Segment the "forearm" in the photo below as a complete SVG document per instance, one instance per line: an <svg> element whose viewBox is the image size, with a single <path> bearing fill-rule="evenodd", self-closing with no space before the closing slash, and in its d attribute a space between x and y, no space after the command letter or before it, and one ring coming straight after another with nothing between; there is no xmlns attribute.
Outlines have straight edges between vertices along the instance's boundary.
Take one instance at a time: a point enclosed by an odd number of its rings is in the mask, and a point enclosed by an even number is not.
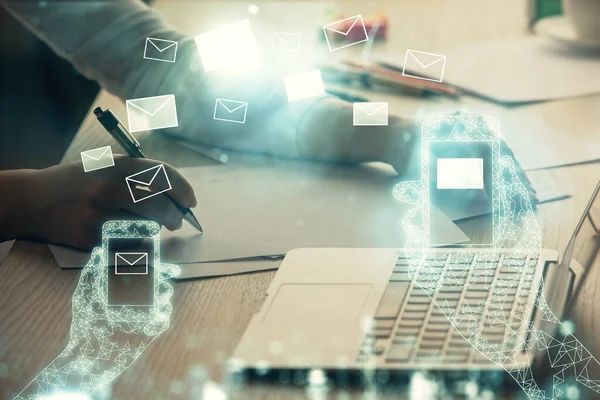
<svg viewBox="0 0 600 400"><path fill-rule="evenodd" d="M221 79L214 75L207 81L194 41L169 26L158 14L138 0L108 1L63 1L52 0L42 3L17 0L0 0L4 7L59 55L67 60L83 75L98 82L103 87L123 100L167 94L175 94L180 123L178 128L166 132L205 144L234 149L290 155L295 156L295 128L293 118L288 115L284 124L289 129L284 130L272 123L266 131L248 133L227 124L214 124L213 115L215 96L226 98L245 98L250 104L250 118L256 114L256 102L276 93L265 93L271 89L269 79L258 82L254 76L252 90L241 94L238 89L251 87L234 79ZM164 63L146 60L142 57L145 41L148 36L178 41L177 63ZM263 109L260 114L264 120L268 110ZM299 119L301 112L297 112L295 119Z"/></svg>
<svg viewBox="0 0 600 400"><path fill-rule="evenodd" d="M228 149L266 153L281 156L341 162L389 161L387 155L392 148L398 148L392 159L396 167L399 154L411 146L393 132L397 127L390 126L386 135L371 127L353 127L351 106L331 97L311 99L288 103L282 79L255 72L243 77L222 76L218 73L205 74L194 40L169 26L158 14L138 0L104 1L70 1L24 2L20 0L0 0L2 4L60 55L72 63L75 68L88 78L98 81L103 87L124 100L168 94L175 94L179 125L164 132L203 144ZM145 60L142 55L147 36L178 41L177 62L168 63ZM248 117L245 125L213 120L216 97L248 102Z"/></svg>

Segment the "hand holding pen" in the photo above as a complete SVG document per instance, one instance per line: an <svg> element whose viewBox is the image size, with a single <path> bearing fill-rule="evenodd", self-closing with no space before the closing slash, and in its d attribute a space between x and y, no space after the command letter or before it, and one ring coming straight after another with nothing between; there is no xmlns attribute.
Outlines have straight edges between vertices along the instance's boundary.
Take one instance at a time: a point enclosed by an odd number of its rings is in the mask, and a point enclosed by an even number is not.
<svg viewBox="0 0 600 400"><path fill-rule="evenodd" d="M99 106L93 111L98 120L113 138L120 144L130 157L137 158L146 158L137 139L130 133L127 130L110 110L103 111ZM166 191L162 195L169 200L170 203L176 207L186 221L189 223L202 234L203 230L199 222L191 210L182 205Z"/></svg>

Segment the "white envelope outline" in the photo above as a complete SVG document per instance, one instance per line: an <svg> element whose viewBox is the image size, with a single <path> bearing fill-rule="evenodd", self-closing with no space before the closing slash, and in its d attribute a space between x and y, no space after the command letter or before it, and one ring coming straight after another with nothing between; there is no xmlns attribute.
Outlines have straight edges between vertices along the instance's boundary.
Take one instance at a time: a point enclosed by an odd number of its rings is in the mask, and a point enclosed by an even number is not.
<svg viewBox="0 0 600 400"><path fill-rule="evenodd" d="M159 164L159 165L149 168L132 175L125 178L128 188L132 197L133 202L136 203L147 199L165 192L172 189L172 187L169 179L163 164ZM162 172L164 175L168 185L168 188L160 190L156 192L148 192L149 194L145 196L140 198L136 198L132 186L140 185L146 187L150 187L160 172ZM134 179L134 177L141 175L156 168L156 171L150 180L143 181L139 179Z"/></svg>
<svg viewBox="0 0 600 400"><path fill-rule="evenodd" d="M144 50L144 59L146 59L174 63L176 59L177 49L178 43L175 41L155 38L147 37ZM148 48L148 44L155 48L159 53L162 53L174 46L175 48L172 56L172 60L165 56L165 58L154 58L147 55ZM164 42L169 44L161 49L156 42Z"/></svg>
<svg viewBox="0 0 600 400"><path fill-rule="evenodd" d="M217 120L238 123L244 124L246 120L248 102L225 99L217 98L215 104L214 114L213 119ZM232 119L217 117L217 112L219 108L219 104L223 108L230 114L231 114L240 109L244 106L244 113L242 119L234 119L232 116ZM226 102L234 103L228 107L225 103Z"/></svg>
<svg viewBox="0 0 600 400"><path fill-rule="evenodd" d="M365 25L361 14L355 16L336 21L332 23L322 26L325 34L326 41L331 52L350 46L367 41L368 40L368 36ZM329 39L327 32L328 31L347 36L354 26L359 22L363 29L366 38L355 42L349 43L339 47L333 47ZM333 26L340 25L345 21L351 20L354 19L354 21L348 29L344 32L333 28Z"/></svg>
<svg viewBox="0 0 600 400"><path fill-rule="evenodd" d="M81 156L82 162L84 168L84 172L88 172L101 169L110 167L115 165L113 156L111 146L107 146L81 152ZM104 163L100 163L103 158L110 162ZM99 164L95 166L89 165L94 163L94 161Z"/></svg>
<svg viewBox="0 0 600 400"><path fill-rule="evenodd" d="M127 100L126 101L126 105L130 132L137 132L141 131L166 128L177 127L178 123L177 112L175 100L175 95L169 95L157 96ZM161 106L155 107L154 111L150 111L135 103L153 102L151 101L155 99L165 99L160 105ZM165 118L166 121L160 121L157 117L158 113L170 103L172 103L172 108L169 114ZM136 121L134 110L132 108L136 109L147 115L149 118L147 125L145 121ZM156 119L153 122L152 118Z"/></svg>
<svg viewBox="0 0 600 400"><path fill-rule="evenodd" d="M115 252L115 275L148 275L148 254L140 252ZM138 262L143 259L144 260L145 272L131 272L133 273L123 272L119 273L118 270L119 260L124 261L126 265L131 266L137 266ZM126 258L125 256L131 256ZM128 261L132 259L134 261Z"/></svg>
<svg viewBox="0 0 600 400"><path fill-rule="evenodd" d="M361 103L359 102L357 103L353 103L353 125L356 126L366 125L373 126L388 126L388 102L365 102ZM360 116L360 112L366 114L366 116L371 117L367 122L363 123L359 122ZM370 113L366 108L365 110L365 105L376 106ZM381 114L385 117L385 122L379 122L378 119L383 116ZM381 113L377 115L374 114L381 112Z"/></svg>
<svg viewBox="0 0 600 400"><path fill-rule="evenodd" d="M273 35L273 50L294 51L299 51L299 43L300 35L297 33L292 33L275 32ZM295 47L289 44L296 40ZM288 36L290 37L287 40L283 37ZM283 46L278 46L278 44L283 44Z"/></svg>
<svg viewBox="0 0 600 400"><path fill-rule="evenodd" d="M415 78L432 81L438 82L442 82L446 63L446 56L433 53L424 52L420 51L407 49L403 68L402 75ZM437 64L443 60L443 64L439 73L439 79L435 78L430 78L418 75L411 74L406 72L406 69L409 62L409 56L423 69L427 69L433 65ZM439 57L436 59L428 63L424 63L420 60L416 54L419 54L428 56Z"/></svg>
<svg viewBox="0 0 600 400"><path fill-rule="evenodd" d="M437 189L484 189L483 164L483 158L439 158L437 161Z"/></svg>

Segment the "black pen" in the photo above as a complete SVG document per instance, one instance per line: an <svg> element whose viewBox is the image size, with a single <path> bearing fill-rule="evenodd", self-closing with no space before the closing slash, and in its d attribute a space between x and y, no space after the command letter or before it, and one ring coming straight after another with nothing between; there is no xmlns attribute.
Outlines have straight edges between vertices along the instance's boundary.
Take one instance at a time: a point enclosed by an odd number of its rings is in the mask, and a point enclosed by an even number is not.
<svg viewBox="0 0 600 400"><path fill-rule="evenodd" d="M104 111L100 107L94 108L94 113L97 117L98 120L111 135L124 149L130 157L139 158L146 158L142 151L139 143L135 137L128 131L112 112L108 109ZM199 222L191 210L180 205L172 196L165 192L164 195L182 212L184 219L200 232L203 233L203 230Z"/></svg>

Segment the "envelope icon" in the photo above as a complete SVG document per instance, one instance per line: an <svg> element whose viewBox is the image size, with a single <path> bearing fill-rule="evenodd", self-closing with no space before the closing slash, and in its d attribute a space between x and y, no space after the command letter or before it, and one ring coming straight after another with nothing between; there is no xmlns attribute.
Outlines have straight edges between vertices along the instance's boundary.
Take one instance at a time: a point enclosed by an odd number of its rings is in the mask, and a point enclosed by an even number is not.
<svg viewBox="0 0 600 400"><path fill-rule="evenodd" d="M134 203L142 201L157 195L168 191L172 189L171 184L165 169L164 165L160 164L132 175L125 178L126 182Z"/></svg>
<svg viewBox="0 0 600 400"><path fill-rule="evenodd" d="M177 127L178 123L175 96L171 95L166 95L134 99L126 101L127 114L129 123L129 132L135 132L166 128Z"/></svg>
<svg viewBox="0 0 600 400"><path fill-rule="evenodd" d="M248 104L247 102L217 98L215 104L214 115L214 119L217 120L237 123L244 124L246 120L247 110Z"/></svg>
<svg viewBox="0 0 600 400"><path fill-rule="evenodd" d="M115 252L115 275L148 275L148 254L144 252Z"/></svg>
<svg viewBox="0 0 600 400"><path fill-rule="evenodd" d="M437 163L437 189L484 189L483 158L438 158Z"/></svg>
<svg viewBox="0 0 600 400"><path fill-rule="evenodd" d="M324 95L325 91L323 82L320 70L313 70L284 78L284 82L287 94L288 100L290 102L307 98Z"/></svg>
<svg viewBox="0 0 600 400"><path fill-rule="evenodd" d="M88 172L101 169L110 167L115 165L113 156L111 146L106 146L95 149L81 152L81 156L82 162L84 168L84 172Z"/></svg>
<svg viewBox="0 0 600 400"><path fill-rule="evenodd" d="M388 126L388 102L357 102L353 104L353 126Z"/></svg>
<svg viewBox="0 0 600 400"><path fill-rule="evenodd" d="M364 42L368 40L368 35L361 15L357 15L352 17L346 18L323 26L326 40L330 51L334 51L360 43Z"/></svg>
<svg viewBox="0 0 600 400"><path fill-rule="evenodd" d="M198 35L194 37L196 45L200 55L205 72L222 69L233 70L241 70L245 71L257 67L259 62L258 50L250 23L247 19Z"/></svg>
<svg viewBox="0 0 600 400"><path fill-rule="evenodd" d="M297 33L273 33L273 42L272 49L278 51L300 51L300 35Z"/></svg>
<svg viewBox="0 0 600 400"><path fill-rule="evenodd" d="M402 75L420 79L438 82L442 82L446 63L446 56L430 53L407 49L405 59Z"/></svg>
<svg viewBox="0 0 600 400"><path fill-rule="evenodd" d="M144 53L144 59L160 61L174 63L176 58L178 43L175 41L161 39L148 37L146 39Z"/></svg>

